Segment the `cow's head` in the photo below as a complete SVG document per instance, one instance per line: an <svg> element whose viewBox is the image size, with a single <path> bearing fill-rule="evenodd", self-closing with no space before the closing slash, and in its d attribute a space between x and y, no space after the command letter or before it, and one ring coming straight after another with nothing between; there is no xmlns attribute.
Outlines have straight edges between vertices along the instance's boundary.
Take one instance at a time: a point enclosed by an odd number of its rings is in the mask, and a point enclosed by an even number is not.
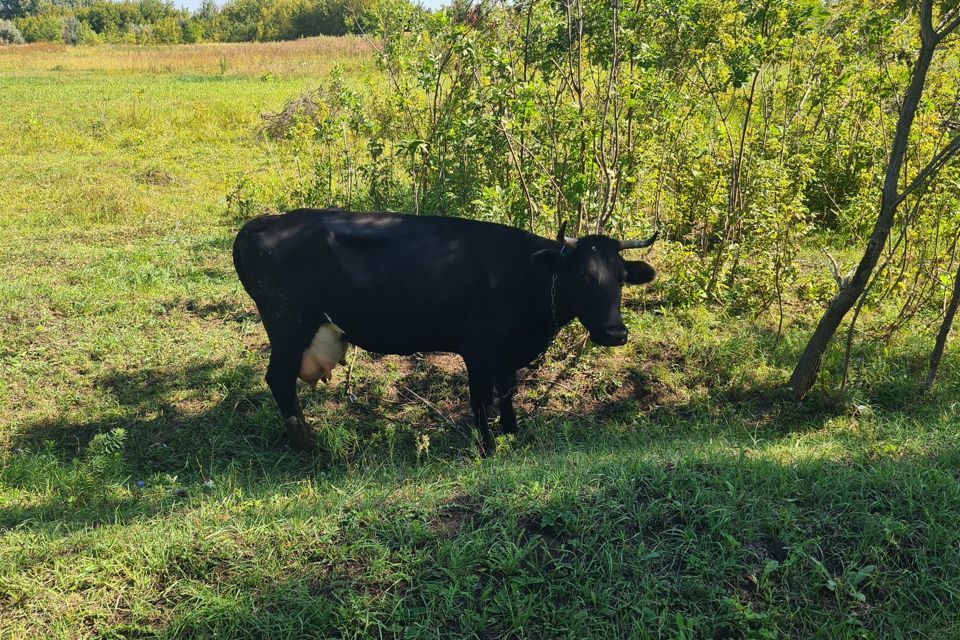
<svg viewBox="0 0 960 640"><path fill-rule="evenodd" d="M651 246L658 234L641 241L620 241L603 235L592 235L577 239L564 236L562 226L557 238L562 244L561 248L540 250L533 255L534 262L542 265L556 277L556 291L563 294L565 304L588 330L592 342L605 346L617 346L626 343L628 334L620 312L622 289L624 284L636 285L650 283L655 277L656 273L653 267L645 261L624 260L619 253L625 249Z"/></svg>

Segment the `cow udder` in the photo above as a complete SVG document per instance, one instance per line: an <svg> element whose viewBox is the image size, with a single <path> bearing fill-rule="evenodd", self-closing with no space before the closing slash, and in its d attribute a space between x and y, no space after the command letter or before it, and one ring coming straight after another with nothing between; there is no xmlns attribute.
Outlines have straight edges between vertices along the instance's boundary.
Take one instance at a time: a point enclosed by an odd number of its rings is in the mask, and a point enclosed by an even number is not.
<svg viewBox="0 0 960 640"><path fill-rule="evenodd" d="M320 326L309 346L303 353L298 377L315 388L318 381L329 383L331 379L333 369L339 364L343 364L349 344L343 340L344 331L332 323L327 323Z"/></svg>

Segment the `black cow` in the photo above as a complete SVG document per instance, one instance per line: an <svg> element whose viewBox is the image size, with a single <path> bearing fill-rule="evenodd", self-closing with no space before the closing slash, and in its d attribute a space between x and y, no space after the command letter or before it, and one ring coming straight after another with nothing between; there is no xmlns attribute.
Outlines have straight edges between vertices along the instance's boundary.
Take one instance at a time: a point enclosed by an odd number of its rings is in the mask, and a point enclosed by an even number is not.
<svg viewBox="0 0 960 640"><path fill-rule="evenodd" d="M238 234L233 247L234 264L244 288L256 302L272 347L266 379L287 425L294 446L307 450L314 445L295 391L298 376L315 386L342 358L347 342L376 353L393 354L440 351L460 354L466 363L473 414L484 451L492 451L494 445L488 422L492 416L493 388L497 389L502 430L512 434L518 429L513 406L517 372L544 352L559 329L577 317L588 330L592 341L605 347L625 344L628 333L620 314L622 285L652 282L656 271L645 261L625 261L619 254L624 249L650 246L657 234L645 241L620 241L596 234L576 240L558 235L556 242L509 226L459 218L301 209L280 216L263 216L247 223Z"/></svg>

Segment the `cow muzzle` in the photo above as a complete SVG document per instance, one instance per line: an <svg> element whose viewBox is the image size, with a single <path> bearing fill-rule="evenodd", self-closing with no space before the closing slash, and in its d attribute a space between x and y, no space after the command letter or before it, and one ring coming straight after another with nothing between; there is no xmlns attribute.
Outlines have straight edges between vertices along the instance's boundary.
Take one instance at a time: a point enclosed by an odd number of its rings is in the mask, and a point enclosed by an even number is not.
<svg viewBox="0 0 960 640"><path fill-rule="evenodd" d="M609 347L616 346L620 346L626 343L628 338L628 331L625 327L609 328L599 332L591 332L590 336L590 340L596 344Z"/></svg>

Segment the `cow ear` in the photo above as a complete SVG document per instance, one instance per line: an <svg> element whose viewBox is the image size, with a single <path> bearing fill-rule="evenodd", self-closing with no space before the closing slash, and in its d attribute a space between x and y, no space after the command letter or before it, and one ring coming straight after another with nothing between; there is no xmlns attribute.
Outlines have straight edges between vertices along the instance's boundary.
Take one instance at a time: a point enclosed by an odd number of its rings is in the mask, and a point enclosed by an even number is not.
<svg viewBox="0 0 960 640"><path fill-rule="evenodd" d="M554 249L545 249L535 252L531 257L531 262L540 265L549 272L556 273L560 271L565 264L566 258L562 251Z"/></svg>
<svg viewBox="0 0 960 640"><path fill-rule="evenodd" d="M651 265L644 261L625 261L626 271L626 283L634 285L646 284L654 280L656 276L656 271Z"/></svg>

